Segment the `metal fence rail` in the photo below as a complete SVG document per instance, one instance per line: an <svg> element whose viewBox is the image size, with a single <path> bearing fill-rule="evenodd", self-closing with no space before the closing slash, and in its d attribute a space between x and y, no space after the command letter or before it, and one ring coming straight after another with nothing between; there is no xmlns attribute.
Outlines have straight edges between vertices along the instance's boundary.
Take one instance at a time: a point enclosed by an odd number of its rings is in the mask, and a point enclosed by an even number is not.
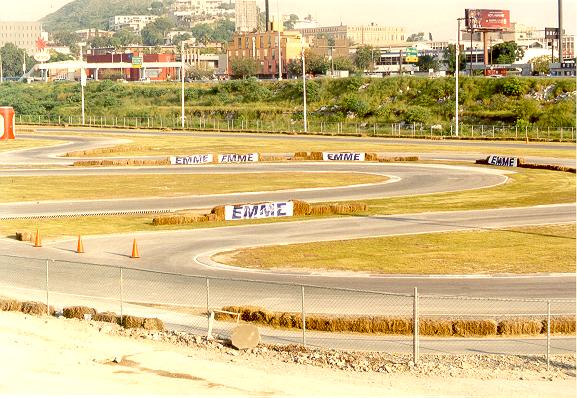
<svg viewBox="0 0 577 398"><path fill-rule="evenodd" d="M341 135L431 139L455 137L452 125L426 125L419 123L408 124L404 123L335 122L311 120L308 124L309 134L337 134ZM527 140L575 142L576 127L545 127L530 126L521 127L513 125L472 125L460 124L458 137L468 139ZM262 120L213 118L191 115L186 115L184 130L221 132L228 131L271 133L295 133L303 131L302 121ZM98 115L86 115L84 127L113 128L158 129L182 130L181 116L169 117L125 117ZM16 120L19 125L72 126L83 126L81 116L45 115L17 115Z"/></svg>
<svg viewBox="0 0 577 398"><path fill-rule="evenodd" d="M419 294L416 288L404 294L286 283L189 275L105 265L0 255L0 296L39 301L58 308L75 305L84 305L96 308L100 312L111 311L117 314L159 318L171 328L189 331L196 334L211 334L227 338L237 322L211 319L211 313L222 311L226 306L254 306L264 308L270 313L292 315L301 323L295 328L272 327L258 324L263 341L268 343L297 344L335 349L363 350L413 353L414 361L418 361L420 353L479 353L525 355L540 355L549 361L549 354L575 353L575 337L551 334L551 317L575 316L575 299L524 299L426 295ZM543 331L533 336L519 336L508 338L496 335L481 337L429 336L419 332L419 328L432 320L487 320L494 322L519 319L532 319L543 324ZM409 330L396 334L376 333L367 326L370 320L378 318L403 323ZM319 331L317 325L328 317L358 323L354 332Z"/></svg>

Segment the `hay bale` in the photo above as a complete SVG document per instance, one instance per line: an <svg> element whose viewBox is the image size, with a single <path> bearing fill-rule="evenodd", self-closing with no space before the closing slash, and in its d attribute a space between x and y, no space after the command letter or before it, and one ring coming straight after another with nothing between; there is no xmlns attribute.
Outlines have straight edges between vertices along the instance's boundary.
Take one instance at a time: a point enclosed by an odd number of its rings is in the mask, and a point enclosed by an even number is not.
<svg viewBox="0 0 577 398"><path fill-rule="evenodd" d="M33 241L34 237L33 233L27 231L23 231L23 232L15 232L16 240L21 241Z"/></svg>
<svg viewBox="0 0 577 398"><path fill-rule="evenodd" d="M35 315L53 314L54 313L54 309L52 307L48 308L45 303L31 302L23 302L20 311L26 314Z"/></svg>
<svg viewBox="0 0 577 398"><path fill-rule="evenodd" d="M323 160L323 153L321 152L311 152L309 156L307 157L311 160Z"/></svg>
<svg viewBox="0 0 577 398"><path fill-rule="evenodd" d="M576 318L573 316L562 316L558 317L551 317L551 326L550 331L554 334L575 334L576 330ZM544 320L542 324L543 324L543 332L546 333L547 329L547 320Z"/></svg>
<svg viewBox="0 0 577 398"><path fill-rule="evenodd" d="M543 328L543 323L534 319L526 319L520 318L516 319L503 320L498 323L497 332L500 335L537 335L541 333Z"/></svg>
<svg viewBox="0 0 577 398"><path fill-rule="evenodd" d="M225 219L225 206L216 206L211 210L211 214L217 215L216 216L217 220L219 220L220 221Z"/></svg>
<svg viewBox="0 0 577 398"><path fill-rule="evenodd" d="M164 331L165 329L164 324L160 319L156 318L145 318L142 323L142 327L147 330L151 330Z"/></svg>
<svg viewBox="0 0 577 398"><path fill-rule="evenodd" d="M497 335L497 322L494 320L457 320L453 322L453 334L459 336L463 337L474 336L482 336Z"/></svg>
<svg viewBox="0 0 577 398"><path fill-rule="evenodd" d="M365 156L365 161L377 161L378 159L378 155L375 153L366 153Z"/></svg>
<svg viewBox="0 0 577 398"><path fill-rule="evenodd" d="M113 312L105 312L101 313L97 313L91 318L96 321L112 323L118 323L119 321L119 317Z"/></svg>
<svg viewBox="0 0 577 398"><path fill-rule="evenodd" d="M295 160L307 160L309 155L308 152L295 152L293 158Z"/></svg>
<svg viewBox="0 0 577 398"><path fill-rule="evenodd" d="M128 315L122 317L121 324L124 328L141 328L143 325L144 319L145 318Z"/></svg>
<svg viewBox="0 0 577 398"><path fill-rule="evenodd" d="M297 200L293 200L293 215L296 216L302 216L310 214L311 209L311 205L308 203L304 201Z"/></svg>
<svg viewBox="0 0 577 398"><path fill-rule="evenodd" d="M423 319L419 321L419 335L428 336L440 336L447 337L453 335L453 322L449 320Z"/></svg>
<svg viewBox="0 0 577 398"><path fill-rule="evenodd" d="M63 310L63 316L67 318L85 319L84 318L84 314L89 314L93 317L98 312L93 308L82 306L72 306L70 307L65 307Z"/></svg>
<svg viewBox="0 0 577 398"><path fill-rule="evenodd" d="M316 205L311 205L310 215L329 215L333 214L333 209L332 211L331 205L325 204L314 204Z"/></svg>
<svg viewBox="0 0 577 398"><path fill-rule="evenodd" d="M18 301L19 300L7 299L0 299L0 310L5 311L21 311L22 307L22 302Z"/></svg>
<svg viewBox="0 0 577 398"><path fill-rule="evenodd" d="M378 317L373 317L372 323L372 327L373 333L393 334L408 335L412 334L413 327L411 319L398 318Z"/></svg>

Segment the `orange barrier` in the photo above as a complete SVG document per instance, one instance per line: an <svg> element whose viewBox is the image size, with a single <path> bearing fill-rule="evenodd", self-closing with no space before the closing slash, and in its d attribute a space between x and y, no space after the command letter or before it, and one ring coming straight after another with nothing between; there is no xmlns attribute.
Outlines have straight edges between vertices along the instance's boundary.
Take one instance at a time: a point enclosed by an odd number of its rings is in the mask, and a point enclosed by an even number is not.
<svg viewBox="0 0 577 398"><path fill-rule="evenodd" d="M39 231L37 228L35 240L34 247L42 247L41 240L39 232Z"/></svg>
<svg viewBox="0 0 577 398"><path fill-rule="evenodd" d="M82 239L81 241L81 237L79 234L78 238L77 249L77 253L84 253L84 249Z"/></svg>
<svg viewBox="0 0 577 398"><path fill-rule="evenodd" d="M15 129L15 116L14 118L15 113L13 107L4 106L0 108L0 139L2 140L15 139L14 133Z"/></svg>
<svg viewBox="0 0 577 398"><path fill-rule="evenodd" d="M131 258L140 258L138 251L137 243L136 242L136 238L135 240L134 238L132 251Z"/></svg>

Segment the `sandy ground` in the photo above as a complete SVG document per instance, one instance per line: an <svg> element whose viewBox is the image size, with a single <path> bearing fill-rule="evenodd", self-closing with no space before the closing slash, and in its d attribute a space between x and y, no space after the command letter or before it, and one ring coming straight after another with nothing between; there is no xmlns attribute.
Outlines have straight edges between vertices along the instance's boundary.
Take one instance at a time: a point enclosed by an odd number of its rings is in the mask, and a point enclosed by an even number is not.
<svg viewBox="0 0 577 398"><path fill-rule="evenodd" d="M241 356L230 351L218 352L192 347L175 346L164 342L131 338L107 333L106 324L48 317L41 317L12 312L0 312L0 394L153 394L263 396L397 396L536 397L575 397L575 377L561 378L530 377L524 381L505 372L501 375L496 371L495 379L487 380L430 376L418 376L407 374L358 373L283 362L279 360Z"/></svg>

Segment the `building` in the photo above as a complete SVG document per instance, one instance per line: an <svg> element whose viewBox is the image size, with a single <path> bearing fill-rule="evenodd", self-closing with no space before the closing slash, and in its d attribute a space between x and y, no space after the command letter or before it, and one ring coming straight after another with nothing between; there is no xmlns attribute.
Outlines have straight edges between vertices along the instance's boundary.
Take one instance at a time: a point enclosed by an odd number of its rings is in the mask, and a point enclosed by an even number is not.
<svg viewBox="0 0 577 398"><path fill-rule="evenodd" d="M135 32L141 32L144 27L149 23L154 21L159 17L155 15L122 15L120 16L114 16L109 19L109 29L114 31L118 31L127 28L131 29Z"/></svg>
<svg viewBox="0 0 577 398"><path fill-rule="evenodd" d="M79 37L80 38L80 42L86 42L93 38L100 37L111 37L113 36L115 32L98 29L96 28L92 29L88 28L90 29L84 29L75 31L75 32Z"/></svg>
<svg viewBox="0 0 577 398"><path fill-rule="evenodd" d="M87 76L95 80L104 79L122 79L130 81L138 81L144 79L148 79L152 81L174 80L178 78L180 63L176 62L176 58L174 54L158 54L126 53L116 54L115 53L100 55L87 55L86 60L86 72ZM134 57L141 57L141 62L137 65L133 60Z"/></svg>
<svg viewBox="0 0 577 398"><path fill-rule="evenodd" d="M12 43L22 49L32 52L36 50L36 40L39 38L44 37L42 30L42 24L39 22L0 22L0 47L2 47L8 43Z"/></svg>
<svg viewBox="0 0 577 398"><path fill-rule="evenodd" d="M258 13L256 4L256 0L236 0L235 5L235 31L240 32L255 32L258 28Z"/></svg>
<svg viewBox="0 0 577 398"><path fill-rule="evenodd" d="M251 57L257 60L259 64L258 76L264 78L274 78L278 76L279 70L279 34L278 27L264 32L235 32L227 50L228 58L228 73L232 75L232 65L235 59ZM294 60L300 60L302 51L301 34L297 31L284 31L280 30L280 49L282 73L286 77L287 64Z"/></svg>
<svg viewBox="0 0 577 398"><path fill-rule="evenodd" d="M170 16L180 24L191 24L195 22L205 21L209 22L217 18L225 17L226 18L233 17L235 5L229 1L221 0L175 0L170 7Z"/></svg>
<svg viewBox="0 0 577 398"><path fill-rule="evenodd" d="M346 25L308 28L298 29L309 42L311 38L324 35L338 40L347 39L353 47L363 46L370 46L381 47L400 43L406 41L405 33L405 29L401 27L381 26L374 24L368 25L350 26Z"/></svg>

